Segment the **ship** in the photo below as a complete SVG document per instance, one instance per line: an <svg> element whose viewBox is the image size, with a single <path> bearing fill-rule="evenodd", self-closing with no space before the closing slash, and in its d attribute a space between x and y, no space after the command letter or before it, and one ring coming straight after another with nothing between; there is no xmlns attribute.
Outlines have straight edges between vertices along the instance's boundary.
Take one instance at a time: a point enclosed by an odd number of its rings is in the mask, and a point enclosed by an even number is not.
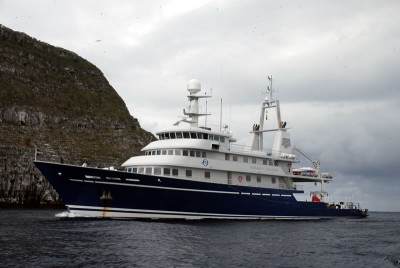
<svg viewBox="0 0 400 268"><path fill-rule="evenodd" d="M280 102L276 99L272 85L272 76L268 76L269 83L263 97L258 123L249 125L249 143L239 146L228 125L222 125L210 127L207 123L207 117L211 115L205 108L200 106L208 98L213 96L201 91L201 83L195 79L190 80L187 85L188 107L183 109L183 116L171 126L156 133L157 139L141 149L142 155L133 156L124 162L119 169L74 165L38 160L35 155L35 165L58 193L68 209L68 214L78 217L138 219L217 219L252 220L308 220L338 218L364 218L368 216L368 209L362 209L358 203L348 201L335 203L326 201L328 195L324 185L334 179L328 172L320 172L320 164L318 160L314 160L298 148L291 146L290 129L281 119ZM298 195L306 195L303 186L309 184L320 184L320 189L310 193L310 199L299 200ZM295 168L303 157L310 160L314 167ZM269 149L264 149L264 135L273 136Z"/></svg>

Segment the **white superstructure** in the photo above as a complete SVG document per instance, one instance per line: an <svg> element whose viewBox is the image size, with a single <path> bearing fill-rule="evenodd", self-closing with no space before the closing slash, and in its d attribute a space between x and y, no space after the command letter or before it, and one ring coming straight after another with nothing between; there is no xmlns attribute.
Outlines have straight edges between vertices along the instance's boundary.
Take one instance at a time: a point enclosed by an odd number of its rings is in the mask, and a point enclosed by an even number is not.
<svg viewBox="0 0 400 268"><path fill-rule="evenodd" d="M262 103L259 123L251 126L252 139L249 146L239 146L235 144L236 140L226 128L216 130L206 127L199 127L199 117L211 115L200 111L199 100L203 98L210 98L211 96L201 93L201 83L195 79L190 80L187 86L189 106L183 110L184 117L169 128L156 133L159 140L150 143L142 149L144 155L132 157L122 165L128 172L178 178L183 180L202 181L226 184L281 189L296 189L298 182L322 182L321 178L317 176L309 176L305 174L292 174L292 164L299 161L292 152L291 142L286 123L281 121L280 114L279 101L273 99L272 78L269 77L271 84L267 91L268 95ZM264 132L275 132L275 137L271 150L264 150L263 137ZM264 129L265 122L272 113L277 124L269 129ZM326 177L323 181L329 181L333 177Z"/></svg>

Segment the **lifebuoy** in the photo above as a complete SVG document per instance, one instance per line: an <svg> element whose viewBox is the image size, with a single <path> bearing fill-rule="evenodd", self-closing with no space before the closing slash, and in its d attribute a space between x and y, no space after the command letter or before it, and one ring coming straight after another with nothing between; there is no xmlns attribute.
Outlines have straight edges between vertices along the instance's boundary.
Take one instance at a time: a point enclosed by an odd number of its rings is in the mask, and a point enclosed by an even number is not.
<svg viewBox="0 0 400 268"><path fill-rule="evenodd" d="M242 176L238 176L238 181L241 182L242 182Z"/></svg>

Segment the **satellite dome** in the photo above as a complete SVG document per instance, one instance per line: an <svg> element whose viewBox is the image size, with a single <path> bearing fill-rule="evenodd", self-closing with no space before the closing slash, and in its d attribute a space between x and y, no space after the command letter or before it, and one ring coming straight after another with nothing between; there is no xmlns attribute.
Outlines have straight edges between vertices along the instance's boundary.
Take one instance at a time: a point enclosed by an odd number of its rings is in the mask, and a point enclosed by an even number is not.
<svg viewBox="0 0 400 268"><path fill-rule="evenodd" d="M201 85L200 81L197 80L197 79L193 79L189 81L188 84L187 90L192 94L194 94L200 91L201 91Z"/></svg>

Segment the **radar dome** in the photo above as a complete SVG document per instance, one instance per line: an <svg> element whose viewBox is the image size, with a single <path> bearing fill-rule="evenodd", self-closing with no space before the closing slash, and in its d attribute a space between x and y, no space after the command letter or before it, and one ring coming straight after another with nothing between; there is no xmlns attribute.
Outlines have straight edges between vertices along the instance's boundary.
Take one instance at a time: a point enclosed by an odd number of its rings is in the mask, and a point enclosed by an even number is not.
<svg viewBox="0 0 400 268"><path fill-rule="evenodd" d="M201 85L200 81L197 80L197 79L193 79L189 81L188 84L187 90L192 94L196 93L200 91L201 91Z"/></svg>

